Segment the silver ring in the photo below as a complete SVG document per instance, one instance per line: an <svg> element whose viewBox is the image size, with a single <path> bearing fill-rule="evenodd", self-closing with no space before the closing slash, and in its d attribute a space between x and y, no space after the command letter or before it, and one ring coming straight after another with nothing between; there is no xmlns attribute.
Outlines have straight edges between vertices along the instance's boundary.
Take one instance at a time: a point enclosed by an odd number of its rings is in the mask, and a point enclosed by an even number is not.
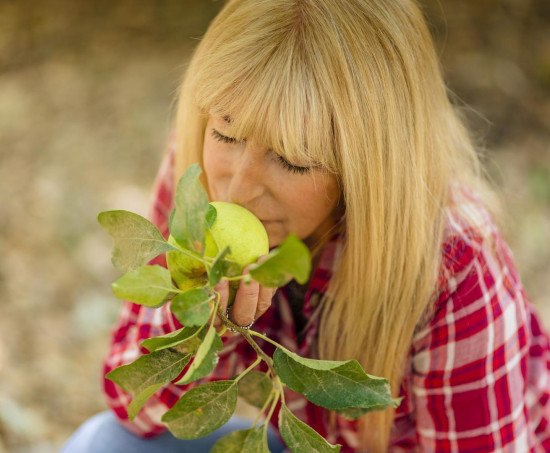
<svg viewBox="0 0 550 453"><path fill-rule="evenodd" d="M240 326L233 321L230 316L230 308L232 307L227 307L226 312L226 317L237 326L241 329L244 330L249 330L253 325L255 321L254 320L249 324L245 326ZM238 330L230 326L228 326L228 329L233 332L237 332Z"/></svg>

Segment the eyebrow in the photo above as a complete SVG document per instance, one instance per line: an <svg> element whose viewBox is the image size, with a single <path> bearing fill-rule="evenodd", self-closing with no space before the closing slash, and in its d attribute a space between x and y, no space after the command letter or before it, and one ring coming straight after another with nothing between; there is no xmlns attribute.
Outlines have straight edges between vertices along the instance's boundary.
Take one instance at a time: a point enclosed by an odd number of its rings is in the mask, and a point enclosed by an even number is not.
<svg viewBox="0 0 550 453"><path fill-rule="evenodd" d="M224 116L223 118L224 120L227 124L231 124L232 120L232 118L228 116Z"/></svg>

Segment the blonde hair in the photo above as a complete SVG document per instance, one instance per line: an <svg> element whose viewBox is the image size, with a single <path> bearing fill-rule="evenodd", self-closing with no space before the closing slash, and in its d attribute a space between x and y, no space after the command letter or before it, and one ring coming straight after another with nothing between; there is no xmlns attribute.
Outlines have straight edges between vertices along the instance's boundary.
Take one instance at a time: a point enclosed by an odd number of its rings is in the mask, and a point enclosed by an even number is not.
<svg viewBox="0 0 550 453"><path fill-rule="evenodd" d="M240 139L252 135L292 161L294 156L313 159L337 176L345 205L345 244L322 305L318 346L322 359L358 359L367 372L389 378L395 397L399 391L413 334L429 312L436 288L446 207L449 203L449 187L454 181L481 186L479 161L467 133L449 101L434 47L422 14L412 0L234 0L227 3L211 25L194 53L181 88L177 119L177 175L193 162L202 162L202 142L208 114L231 117L232 135ZM389 410L366 415L360 421L361 451L386 451L394 414Z"/></svg>

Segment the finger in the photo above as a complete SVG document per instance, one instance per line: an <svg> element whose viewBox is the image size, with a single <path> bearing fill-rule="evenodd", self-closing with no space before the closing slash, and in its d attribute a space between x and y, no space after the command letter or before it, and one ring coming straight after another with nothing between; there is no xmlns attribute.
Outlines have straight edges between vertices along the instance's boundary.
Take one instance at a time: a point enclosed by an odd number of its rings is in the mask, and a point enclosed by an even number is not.
<svg viewBox="0 0 550 453"><path fill-rule="evenodd" d="M255 315L254 318L257 319L271 306L271 302L274 294L276 290L276 288L265 287L260 285L259 297ZM260 264L268 258L267 254L259 257L256 263Z"/></svg>
<svg viewBox="0 0 550 453"><path fill-rule="evenodd" d="M277 289L278 288L260 286L260 291L258 303L255 315L255 319L257 319L267 311L271 305L273 297ZM268 257L267 253L266 255L259 256L257 263L261 263L265 261Z"/></svg>
<svg viewBox="0 0 550 453"><path fill-rule="evenodd" d="M229 294L229 282L226 280L222 280L213 288L219 293L220 301L219 306L221 311L224 313L226 312L228 302ZM223 323L220 317L215 313L216 318L214 324L217 329L222 327Z"/></svg>
<svg viewBox="0 0 550 453"><path fill-rule="evenodd" d="M265 261L268 257L267 253L266 255L263 255L258 258L257 263L260 264Z"/></svg>
<svg viewBox="0 0 550 453"><path fill-rule="evenodd" d="M247 283L243 280L241 280L238 290L236 294L234 303L231 308L231 320L236 324L240 326L247 326L254 321L260 289L260 284L256 281L252 280ZM243 274L248 272L248 266L244 269Z"/></svg>
<svg viewBox="0 0 550 453"><path fill-rule="evenodd" d="M272 301L274 295L277 289L277 288L268 287L260 286L259 293L258 301L254 318L257 319L262 315L270 308Z"/></svg>

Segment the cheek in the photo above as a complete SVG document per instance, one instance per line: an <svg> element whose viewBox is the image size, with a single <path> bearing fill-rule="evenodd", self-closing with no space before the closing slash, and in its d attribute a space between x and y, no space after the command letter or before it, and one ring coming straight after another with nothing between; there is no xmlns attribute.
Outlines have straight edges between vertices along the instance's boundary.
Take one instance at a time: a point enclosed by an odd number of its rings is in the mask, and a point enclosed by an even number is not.
<svg viewBox="0 0 550 453"><path fill-rule="evenodd" d="M339 193L333 181L329 179L322 184L318 180L316 185L312 183L297 188L288 194L288 212L292 214L292 222L294 227L301 232L305 234L311 233L333 213L338 201Z"/></svg>
<svg viewBox="0 0 550 453"><path fill-rule="evenodd" d="M317 216L325 217L334 209L339 197L339 191L337 187L337 184L333 177L325 176L319 178L309 184L308 188L302 191L302 198L309 206L310 211L317 214Z"/></svg>
<svg viewBox="0 0 550 453"><path fill-rule="evenodd" d="M203 151L203 167L206 177L211 195L215 197L215 192L219 189L219 185L222 184L229 169L229 161L224 157L224 153L219 151L217 143L211 143L211 141L205 140Z"/></svg>
<svg viewBox="0 0 550 453"><path fill-rule="evenodd" d="M207 173L217 173L219 165L217 165L218 159L215 158L216 154L216 145L212 143L208 139L204 141L203 151L203 165L204 169Z"/></svg>

